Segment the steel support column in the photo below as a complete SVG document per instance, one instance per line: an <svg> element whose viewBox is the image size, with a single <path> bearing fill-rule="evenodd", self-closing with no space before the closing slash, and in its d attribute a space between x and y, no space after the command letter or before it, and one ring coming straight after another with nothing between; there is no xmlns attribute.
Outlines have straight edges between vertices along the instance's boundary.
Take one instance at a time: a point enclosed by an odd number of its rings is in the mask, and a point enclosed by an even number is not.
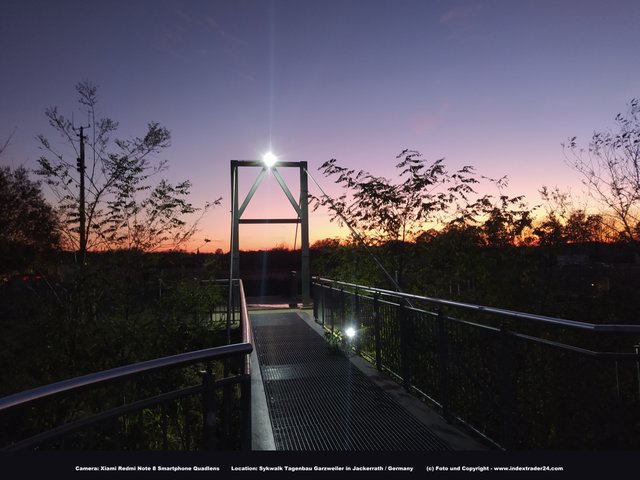
<svg viewBox="0 0 640 480"><path fill-rule="evenodd" d="M239 225L243 223L250 224L291 223L300 223L301 229L301 289L303 306L311 306L310 288L311 282L309 252L309 231L307 162L281 162L269 169L261 162L253 160L231 160L231 213L230 278L240 278L239 257ZM289 200L296 214L296 218L277 218L243 219L242 215L268 170L271 170L278 183ZM239 167L261 167L262 169L242 204L239 208L238 187ZM298 168L300 172L300 199L297 203L277 169L279 167L289 167Z"/></svg>
<svg viewBox="0 0 640 480"><path fill-rule="evenodd" d="M303 306L307 306L311 304L310 289L311 280L310 273L309 246L309 233L308 210L308 178L306 173L307 167L307 162L300 162L300 208L301 230L301 279L302 285L301 289Z"/></svg>
<svg viewBox="0 0 640 480"><path fill-rule="evenodd" d="M231 163L231 206L232 210L231 225L231 248L230 246L231 257L230 261L231 273L230 279L239 278L239 223L240 217L238 195L238 161L232 160Z"/></svg>

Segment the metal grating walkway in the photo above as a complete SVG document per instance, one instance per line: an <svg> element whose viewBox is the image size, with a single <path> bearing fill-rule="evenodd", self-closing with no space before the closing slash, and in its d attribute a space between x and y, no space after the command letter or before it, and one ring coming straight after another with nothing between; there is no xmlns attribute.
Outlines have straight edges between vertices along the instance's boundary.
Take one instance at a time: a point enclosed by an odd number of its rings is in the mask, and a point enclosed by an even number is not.
<svg viewBox="0 0 640 480"><path fill-rule="evenodd" d="M371 451L450 450L448 445L397 403L389 394L376 385L344 356L331 353L325 340L295 313L264 313L252 316L254 340L262 374L275 443L277 450L334 451Z"/></svg>

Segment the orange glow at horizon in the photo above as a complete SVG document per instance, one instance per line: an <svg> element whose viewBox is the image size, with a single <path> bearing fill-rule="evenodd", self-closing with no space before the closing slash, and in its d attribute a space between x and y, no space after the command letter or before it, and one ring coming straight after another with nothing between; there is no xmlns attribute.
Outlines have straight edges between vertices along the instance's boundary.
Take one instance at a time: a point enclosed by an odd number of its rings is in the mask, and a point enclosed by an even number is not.
<svg viewBox="0 0 640 480"><path fill-rule="evenodd" d="M509 185L504 191L498 192L493 184L484 183L477 194L489 194L495 197L500 193L510 196L523 195L532 212L535 223L544 212L542 208L534 209L540 203L539 188L545 184L552 188L558 184L562 190L572 190L567 185L575 182L571 171L565 167L554 172L553 183L549 183L549 173L534 175L526 168L536 164L537 152L520 154L518 166L509 173ZM194 237L179 249L190 252L213 253L219 250L229 252L231 219L230 193L222 192L223 202L204 217ZM274 224L241 224L239 235L240 249L246 251L279 248L300 249L300 228L294 224ZM242 219L296 218L297 214L270 169L255 192L242 215ZM327 210L319 209L315 212L310 204L309 209L309 227L310 245L321 239L348 239L351 233L348 228L330 220L331 216ZM238 204L242 205L260 172L258 167L239 168L238 181ZM276 168L296 201L300 196L299 168ZM336 197L344 193L329 179L318 175L317 180L329 195ZM393 178L396 172L387 165L372 165L370 170L376 174L387 174L387 178ZM309 193L319 197L322 193L313 182L309 181ZM480 174L486 173L482 166L489 164L486 158L478 157ZM203 203L204 192L196 195L198 203ZM454 162L449 162L450 169L460 167ZM296 161L285 155L281 161ZM313 164L309 165L310 172L314 172ZM507 156L501 156L500 160L507 161ZM583 205L581 199L576 205Z"/></svg>
<svg viewBox="0 0 640 480"><path fill-rule="evenodd" d="M283 225L273 224L265 225L241 225L239 238L241 250L247 251L256 250L267 250L275 248L300 249L300 229L298 225L296 237L296 225L289 224ZM335 223L331 223L326 216L315 219L311 215L310 224L310 237L309 244L313 245L316 241L331 238L346 238L349 232L347 227L341 227ZM220 248L225 253L229 252L230 238L220 238L213 235L207 236L204 231L201 231L181 248L189 252L213 253ZM204 242L205 238L209 239L216 238L208 242Z"/></svg>

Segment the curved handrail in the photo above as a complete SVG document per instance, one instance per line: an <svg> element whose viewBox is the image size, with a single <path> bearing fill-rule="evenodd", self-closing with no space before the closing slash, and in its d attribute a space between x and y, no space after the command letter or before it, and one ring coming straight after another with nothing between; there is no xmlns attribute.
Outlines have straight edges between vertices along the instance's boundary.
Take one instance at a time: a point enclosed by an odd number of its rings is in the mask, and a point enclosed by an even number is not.
<svg viewBox="0 0 640 480"><path fill-rule="evenodd" d="M253 350L252 343L241 343L203 349L136 363L57 382L7 396L0 399L0 412L18 405L50 398L71 391L76 391L124 379L132 376L151 372L168 367L173 367L205 360L219 359L241 354L250 354Z"/></svg>
<svg viewBox="0 0 640 480"><path fill-rule="evenodd" d="M558 325L566 327L599 332L630 333L640 333L640 325L596 324L527 313L498 308L460 302L436 298L404 293L354 284L320 277L313 277L314 281L356 288L361 292L379 293L384 295L423 301L442 306L448 306L485 313L489 313L508 317Z"/></svg>
<svg viewBox="0 0 640 480"><path fill-rule="evenodd" d="M0 398L0 415L12 408L54 398L66 394L70 394L168 368L172 368L206 361L227 359L231 357L243 356L242 374L213 382L216 387L233 383L241 383L243 401L242 406L242 442L243 448L250 448L251 443L250 390L251 361L250 355L253 351L252 333L242 279L225 280L231 286L238 286L240 302L240 326L242 330L241 342L172 355L131 364L64 380ZM141 407L200 392L207 396L207 380L212 375L205 375L201 386L193 387L134 402L117 408L53 428L12 445L9 450L25 448L101 421ZM209 388L213 385L209 379ZM204 418L211 418L208 413Z"/></svg>
<svg viewBox="0 0 640 480"><path fill-rule="evenodd" d="M240 300L241 312L240 310L242 333L242 340L244 344L249 344L253 345L252 331L244 289L243 283L241 279L238 279L239 284ZM251 375L251 362L249 356L246 355L244 365L244 375Z"/></svg>

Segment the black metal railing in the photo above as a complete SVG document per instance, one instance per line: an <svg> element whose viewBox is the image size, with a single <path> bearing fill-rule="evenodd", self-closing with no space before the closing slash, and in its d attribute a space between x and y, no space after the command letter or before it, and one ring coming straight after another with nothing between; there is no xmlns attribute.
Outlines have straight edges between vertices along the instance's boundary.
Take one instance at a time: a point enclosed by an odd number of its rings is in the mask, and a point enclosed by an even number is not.
<svg viewBox="0 0 640 480"><path fill-rule="evenodd" d="M314 318L328 330L341 336L349 326L358 332L352 343L357 352L437 409L449 421L461 423L499 448L508 449L546 448L606 448L623 449L640 447L640 325L592 324L396 292L319 278L313 280Z"/></svg>
<svg viewBox="0 0 640 480"><path fill-rule="evenodd" d="M212 286L228 292L227 304L212 314L227 325L227 338L231 338L231 329L240 333L238 342L136 363L59 382L0 398L1 449L5 451L59 449L104 449L182 450L251 448L251 376L250 355L253 350L251 326L241 280L215 282Z"/></svg>

